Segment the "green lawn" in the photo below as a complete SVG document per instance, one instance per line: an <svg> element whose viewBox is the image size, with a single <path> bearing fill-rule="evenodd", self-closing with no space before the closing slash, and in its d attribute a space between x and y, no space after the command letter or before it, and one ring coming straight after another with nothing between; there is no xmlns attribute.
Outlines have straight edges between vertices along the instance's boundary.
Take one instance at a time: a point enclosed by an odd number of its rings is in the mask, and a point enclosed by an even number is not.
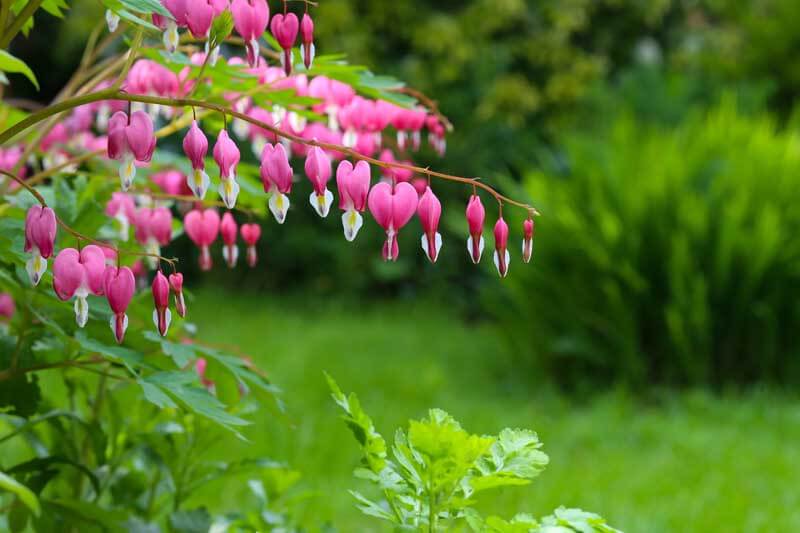
<svg viewBox="0 0 800 533"><path fill-rule="evenodd" d="M444 306L399 303L359 306L309 298L285 300L269 296L232 296L233 292L199 291L190 307L190 318L198 324L203 341L239 345L282 387L291 420L289 425L266 413L247 434L252 443L226 442L225 454L244 457L261 454L290 463L304 473L304 486L315 494L300 511L311 526L329 520L341 531L385 531L381 524L358 514L346 489L364 486L350 475L358 460L358 449L332 403L322 373L324 369L337 379L345 392L355 391L385 437L409 418L421 418L429 407L441 407L455 416L469 431L495 433L507 425L536 429L552 462L545 472L529 487L509 489L480 504L483 509L507 517L524 510L542 516L561 504L596 511L625 532L800 531L800 400L771 393L751 393L746 396L717 398L701 392L667 396L656 404L643 405L622 393L601 395L584 405L533 387L503 386L492 370L492 359L500 356L500 348L486 326L464 324ZM241 494L242 486L218 492L231 504Z"/></svg>

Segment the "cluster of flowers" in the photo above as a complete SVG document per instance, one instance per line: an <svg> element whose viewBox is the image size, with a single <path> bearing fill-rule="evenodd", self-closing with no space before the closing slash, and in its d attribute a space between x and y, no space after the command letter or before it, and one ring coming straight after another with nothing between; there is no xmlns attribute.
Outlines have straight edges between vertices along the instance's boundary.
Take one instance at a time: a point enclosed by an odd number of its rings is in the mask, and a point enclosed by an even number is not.
<svg viewBox="0 0 800 533"><path fill-rule="evenodd" d="M53 266L53 287L56 294L63 301L75 300L74 306L78 327L84 327L88 320L89 306L87 300L88 295L105 296L113 313L110 325L118 342L122 343L128 323L126 312L136 290L136 282L134 272L130 267L117 265L117 252L113 247L90 244L80 249L64 248L56 256ZM47 268L47 260L53 255L57 228L57 217L51 208L37 205L28 209L25 225L25 251L33 255L26 266L33 285L38 284ZM176 309L180 317L186 316L186 308L183 295L183 275L176 272L167 277L159 269L151 285L155 307L153 318L159 333L164 337L167 333L172 315L168 308L170 289L174 292Z"/></svg>
<svg viewBox="0 0 800 533"><path fill-rule="evenodd" d="M421 247L429 260L436 263L443 243L438 228L443 207L426 179L415 176L408 164L399 168L393 151L382 148L384 133L390 125L395 129L398 150L420 150L423 129L428 128L430 144L442 154L446 148L445 129L438 117L420 106L408 110L385 101L362 98L347 84L322 76L291 75L291 52L300 26L303 34L303 56L308 68L314 56L313 23L307 13L301 23L291 12L273 16L270 28L285 52L281 69L269 67L259 55L258 40L269 20L269 8L264 0L173 0L163 0L175 20L154 16L154 23L166 29L165 41L171 49L177 46L177 28L186 26L196 38L207 37L213 16L230 8L236 28L246 43L249 69L262 83L315 98L314 112L327 115L327 123L308 121L295 109L256 107L250 99L237 94L225 96L239 115L231 127L236 137L249 140L260 163L260 175L271 213L279 224L286 222L294 176L291 157L304 158L304 171L313 188L308 201L320 217L328 217L335 195L327 186L334 174L345 239L353 242L363 224L362 214L368 210L386 235L382 250L383 260L394 261L399 257L399 233L416 213L422 226ZM174 110L152 106L135 110L118 101L102 101L77 108L48 134L42 143L45 154L56 155L51 164L65 161L76 143L92 151L104 146L110 159L118 161L122 192L114 192L105 213L119 223L121 240L127 240L132 225L136 241L145 249L151 270L157 269L151 288L154 300L153 320L160 334L165 336L170 324L169 294L173 292L178 316L187 313L182 293L183 277L178 271L167 277L160 271L161 250L173 237L173 213L169 206L153 204L151 198L128 195L139 166L150 164L156 145L154 119L162 114L170 118ZM173 169L150 176L170 197L190 200L178 202L185 234L200 248L200 268L208 271L213 265L210 248L221 234L224 263L233 268L239 262L238 236L245 242L247 263L252 267L258 262L256 246L261 236L261 227L251 222L239 226L230 211L221 214L203 203L211 182L204 166L210 143L195 117L181 143L193 171L187 176ZM127 325L126 310L136 290L137 272L147 278L141 260L131 267L121 266L115 249L98 242L79 249L65 248L55 257L53 282L56 295L64 301L75 299L76 321L81 328L88 322L88 295L105 296L114 314L110 324L118 342L122 343ZM26 215L25 250L32 255L26 266L33 285L39 283L53 254L58 219L47 206L34 206ZM187 69L177 74L153 61L138 60L129 71L124 88L128 93L172 97L191 95L192 83ZM217 136L212 153L220 174L219 194L226 209L235 210L240 189L236 172L242 156L226 125ZM465 209L469 230L466 250L474 263L480 262L484 248L485 210L476 190ZM510 260L508 248L509 229L501 212L494 226L494 262L501 277L507 276ZM534 227L530 216L523 225L522 256L525 263L531 259ZM373 185L370 165L358 156L370 158L380 151L382 179ZM0 154L0 166L15 167L23 152L8 150ZM195 64L204 64L212 50L191 58ZM108 137L95 137L91 130L94 123ZM358 160L355 164L346 158L347 151Z"/></svg>
<svg viewBox="0 0 800 533"><path fill-rule="evenodd" d="M175 52L180 41L179 29L186 28L195 39L208 40L214 19L228 9L231 13L235 29L244 41L248 62L252 67L258 63L260 51L259 39L266 30L268 25L272 34L283 50L280 63L288 76L292 72L293 58L291 51L296 42L299 33L301 37L301 55L306 68L311 68L315 54L314 35L314 22L307 11L301 19L284 9L284 13L277 13L270 19L270 10L266 0L162 0L161 3L172 16L168 17L156 13L152 15L153 23L163 31L163 42L168 51ZM111 9L105 13L110 32L116 31L120 16ZM218 47L210 48L213 44L207 41L205 52L218 56Z"/></svg>

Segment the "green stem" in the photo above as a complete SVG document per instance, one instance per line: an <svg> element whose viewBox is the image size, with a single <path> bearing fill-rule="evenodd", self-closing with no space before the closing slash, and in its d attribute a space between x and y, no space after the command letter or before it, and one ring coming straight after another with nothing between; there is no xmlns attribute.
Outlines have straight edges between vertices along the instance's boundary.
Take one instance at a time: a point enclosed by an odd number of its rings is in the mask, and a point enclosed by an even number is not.
<svg viewBox="0 0 800 533"><path fill-rule="evenodd" d="M17 34L24 26L27 21L42 4L43 0L30 0L18 15L13 20L6 30L3 30L3 34L0 38L0 49L5 49ZM1 0L5 3L11 0Z"/></svg>
<svg viewBox="0 0 800 533"><path fill-rule="evenodd" d="M51 369L61 368L80 367L87 365L92 365L101 363L105 361L103 358L99 358L86 361L80 361L68 360L55 363L44 364L36 365L31 367L15 369L13 368L2 371L0 371L0 382L8 380L28 373Z"/></svg>

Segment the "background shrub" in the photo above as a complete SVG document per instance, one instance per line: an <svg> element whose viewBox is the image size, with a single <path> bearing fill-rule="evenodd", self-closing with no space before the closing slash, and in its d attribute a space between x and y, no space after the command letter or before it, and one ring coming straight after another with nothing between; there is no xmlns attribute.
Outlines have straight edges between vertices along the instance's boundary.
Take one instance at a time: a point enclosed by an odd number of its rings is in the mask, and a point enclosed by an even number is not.
<svg viewBox="0 0 800 533"><path fill-rule="evenodd" d="M778 131L773 120L765 116L745 116L731 96L709 111L689 113L674 129L640 121L628 111L592 128L578 128L562 136L563 155L527 176L524 185L543 213L534 253L535 269L518 268L504 283L502 292L488 291L487 298L519 362L532 372L551 374L563 383L620 381L637 386L652 384L748 383L759 381L797 383L800 378L800 354L795 340L800 322L800 304L795 297L800 286L800 241L796 236L800 226L800 137L792 131Z"/></svg>

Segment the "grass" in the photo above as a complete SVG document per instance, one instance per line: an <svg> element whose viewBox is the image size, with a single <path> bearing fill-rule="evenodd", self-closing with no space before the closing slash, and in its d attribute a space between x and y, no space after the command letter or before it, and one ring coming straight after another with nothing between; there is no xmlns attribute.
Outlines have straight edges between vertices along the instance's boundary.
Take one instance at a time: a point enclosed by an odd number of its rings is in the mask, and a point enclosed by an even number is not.
<svg viewBox="0 0 800 533"><path fill-rule="evenodd" d="M528 487L508 489L480 503L481 510L508 517L523 511L542 516L561 504L598 512L625 532L800 531L800 400L770 392L718 397L701 392L665 395L656 402L643 403L618 392L602 394L583 404L533 386L503 385L495 378L493 360L503 356L496 340L485 326L463 323L442 304L399 303L356 306L298 298L290 301L268 295L231 297L231 293L206 290L198 293L190 311L204 341L239 345L282 387L291 422L286 424L265 412L247 433L250 443L226 443L225 455L253 456L264 455L290 463L304 473L303 485L315 495L298 510L312 528L329 520L341 531L388 531L383 524L359 514L347 489L366 487L351 476L358 459L358 449L331 401L322 373L327 370L347 392L356 392L381 433L388 437L409 419L422 417L430 406L444 408L472 432L495 433L507 425L536 429L551 460L549 468ZM242 485L216 492L213 500L231 504L244 492Z"/></svg>

